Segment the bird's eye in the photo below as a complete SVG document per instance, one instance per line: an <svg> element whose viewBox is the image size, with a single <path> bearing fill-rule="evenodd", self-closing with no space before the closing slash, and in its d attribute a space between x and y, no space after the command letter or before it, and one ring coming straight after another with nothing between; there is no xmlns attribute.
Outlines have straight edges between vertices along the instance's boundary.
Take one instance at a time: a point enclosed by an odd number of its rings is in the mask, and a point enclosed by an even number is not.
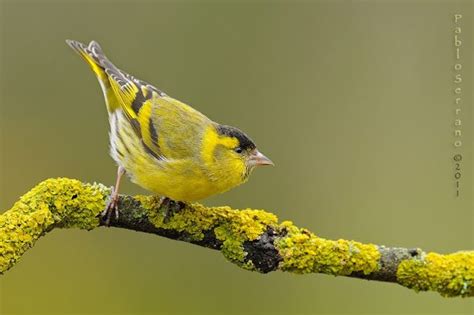
<svg viewBox="0 0 474 315"><path fill-rule="evenodd" d="M243 151L241 147L238 147L234 149L235 152L239 154L241 154Z"/></svg>

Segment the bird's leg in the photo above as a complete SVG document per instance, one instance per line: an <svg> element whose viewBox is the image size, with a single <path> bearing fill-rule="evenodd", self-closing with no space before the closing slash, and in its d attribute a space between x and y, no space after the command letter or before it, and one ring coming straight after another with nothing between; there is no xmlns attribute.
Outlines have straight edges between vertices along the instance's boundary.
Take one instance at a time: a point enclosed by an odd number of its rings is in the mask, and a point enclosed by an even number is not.
<svg viewBox="0 0 474 315"><path fill-rule="evenodd" d="M119 217L119 211L118 206L119 194L118 194L121 178L125 172L125 170L123 167L119 166L117 170L117 176L115 186L113 187L113 191L110 197L110 199L106 207L102 213L101 214L102 217L105 218L105 225L109 226L112 213L114 213L116 221Z"/></svg>
<svg viewBox="0 0 474 315"><path fill-rule="evenodd" d="M165 210L164 217L164 222L167 223L175 213L177 213L183 209L185 208L186 204L183 202L179 201L175 201L167 197L161 197L159 205L159 208Z"/></svg>

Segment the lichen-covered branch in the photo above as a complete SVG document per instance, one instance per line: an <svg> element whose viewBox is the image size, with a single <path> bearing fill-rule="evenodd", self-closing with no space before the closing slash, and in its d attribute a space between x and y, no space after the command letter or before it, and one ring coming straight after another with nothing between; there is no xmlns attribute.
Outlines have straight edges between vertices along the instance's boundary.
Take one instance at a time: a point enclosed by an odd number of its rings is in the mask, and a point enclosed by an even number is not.
<svg viewBox="0 0 474 315"><path fill-rule="evenodd" d="M398 283L418 291L430 290L439 292L443 296L474 296L474 251L467 251L444 255L435 253L426 253L419 249L393 248L347 240L328 240L317 236L304 228L300 228L288 221L279 223L276 216L262 210L235 210L228 207L206 207L200 204L189 204L183 209L173 209L173 203L160 206L158 197L148 196L121 196L119 206L121 214L119 220L111 220L111 226L145 232L191 243L221 251L228 260L245 269L265 273L278 270L301 274L308 273L323 273L338 276L345 276ZM21 197L11 209L0 215L0 274L14 266L25 251L32 247L38 238L55 228L78 228L90 230L103 225L99 214L104 208L111 191L101 184L87 184L71 179L62 178L46 180Z"/></svg>

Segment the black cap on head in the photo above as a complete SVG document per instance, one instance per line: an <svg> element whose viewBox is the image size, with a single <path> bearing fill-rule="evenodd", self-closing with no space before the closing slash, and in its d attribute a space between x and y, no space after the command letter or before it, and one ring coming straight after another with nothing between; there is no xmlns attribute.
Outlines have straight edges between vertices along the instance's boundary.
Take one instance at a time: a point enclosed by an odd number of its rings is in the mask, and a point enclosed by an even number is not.
<svg viewBox="0 0 474 315"><path fill-rule="evenodd" d="M231 126L223 125L219 125L216 127L218 134L223 135L231 137L238 139L240 148L244 150L252 150L256 148L256 146L252 140L243 132L237 128Z"/></svg>

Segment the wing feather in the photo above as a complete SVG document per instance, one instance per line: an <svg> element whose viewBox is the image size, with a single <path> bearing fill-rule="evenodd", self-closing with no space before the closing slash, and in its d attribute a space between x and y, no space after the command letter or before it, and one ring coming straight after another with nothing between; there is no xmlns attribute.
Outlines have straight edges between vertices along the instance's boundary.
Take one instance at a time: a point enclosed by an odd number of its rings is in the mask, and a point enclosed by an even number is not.
<svg viewBox="0 0 474 315"><path fill-rule="evenodd" d="M121 108L136 134L142 141L146 151L158 159L162 159L163 155L158 144L158 137L159 131L157 127L153 125L153 121L151 118L153 103L153 99L167 95L150 84L144 81L140 80L118 68L106 57L101 48L96 42L92 41L89 45L89 50L104 70L112 90L119 102Z"/></svg>

